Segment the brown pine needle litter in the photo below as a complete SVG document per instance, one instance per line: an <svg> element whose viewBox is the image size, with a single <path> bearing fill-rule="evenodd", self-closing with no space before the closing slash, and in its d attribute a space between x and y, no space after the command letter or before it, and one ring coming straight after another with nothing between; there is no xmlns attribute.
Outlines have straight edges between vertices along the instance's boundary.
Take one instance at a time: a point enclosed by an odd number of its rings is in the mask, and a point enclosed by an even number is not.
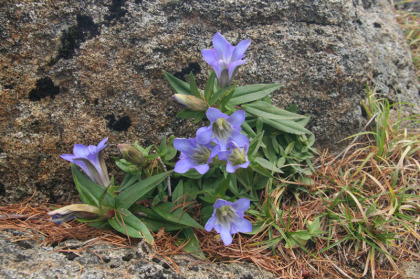
<svg viewBox="0 0 420 279"><path fill-rule="evenodd" d="M344 156L334 156L325 152L314 162L317 172L312 176L313 184L293 183L276 188L267 198L267 192L262 195L262 205L270 198L273 220L261 227L260 232L252 236L244 234L235 234L233 244L225 247L216 233L203 230L195 230L205 255L211 262L235 262L246 261L254 263L260 268L271 272L281 278L361 278L366 276L370 278L402 278L404 272L398 269L403 261L420 261L420 185L420 133L404 133L390 134L385 145L384 156L377 156L377 146L371 142L372 138L364 135L364 143L353 143ZM105 243L117 247L129 247L138 244L139 240L131 239L111 230L93 228L84 223L71 221L58 226L50 221L47 212L63 205L51 205L31 206L29 200L19 204L0 206L0 230L11 229L30 232L31 238L43 245L59 244L68 239L77 239L83 241L86 245L70 252L79 253L91 246ZM176 234L161 230L155 234L155 256L160 256L175 272L180 272L177 264L170 257L177 254L185 254ZM308 231L308 224L314 221L320 215L320 230L324 233L300 246L287 247L283 234L288 231L287 238L295 232ZM272 228L273 224L281 228L282 232ZM17 236L11 241L21 241L22 237ZM279 185L284 185L284 181L279 177ZM293 191L293 187L300 187L299 191Z"/></svg>

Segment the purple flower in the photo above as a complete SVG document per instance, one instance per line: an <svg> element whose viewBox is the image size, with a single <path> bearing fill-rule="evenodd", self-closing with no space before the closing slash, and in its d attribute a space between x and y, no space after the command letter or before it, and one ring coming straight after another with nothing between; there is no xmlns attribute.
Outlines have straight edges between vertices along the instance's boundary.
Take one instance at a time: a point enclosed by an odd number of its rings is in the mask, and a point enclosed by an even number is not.
<svg viewBox="0 0 420 279"><path fill-rule="evenodd" d="M247 154L249 146L249 141L248 139L248 143L244 144L244 146L243 147L239 147L235 142L229 142L227 145L228 150L219 152L218 156L220 160L224 160L228 161L226 168L227 173L233 173L239 168L246 168L248 167L250 163L248 159Z"/></svg>
<svg viewBox="0 0 420 279"><path fill-rule="evenodd" d="M220 146L218 145L213 146L209 143L205 144L199 144L196 138L184 139L180 138L176 138L174 141L174 148L182 152L178 161L175 166L174 171L178 173L184 173L193 167L198 173L202 174L206 173L209 169L209 164L212 160L217 155L220 150Z"/></svg>
<svg viewBox="0 0 420 279"><path fill-rule="evenodd" d="M248 220L244 218L244 212L249 208L250 204L250 199L242 198L233 203L222 199L218 199L214 204L214 211L212 216L205 225L205 230L210 231L214 228L221 236L223 243L227 246L232 243L232 234L240 232L244 233L248 233L252 231L252 223Z"/></svg>
<svg viewBox="0 0 420 279"><path fill-rule="evenodd" d="M61 155L61 159L62 158L73 163L77 165L88 175L91 180L100 185L107 187L110 183L108 172L105 163L103 155L103 150L106 146L106 142L109 138L105 138L97 146L91 145L87 146L80 144L76 144L73 149L73 154L67 154Z"/></svg>
<svg viewBox="0 0 420 279"><path fill-rule="evenodd" d="M228 42L221 34L217 32L213 37L213 41L214 49L206 49L202 50L202 54L204 59L214 70L216 74L218 80L218 84L220 88L222 88L230 84L231 81L235 75L239 66L243 64L247 61L247 58L243 60L244 54L252 41L247 40L243 40L235 47Z"/></svg>
<svg viewBox="0 0 420 279"><path fill-rule="evenodd" d="M66 221L76 218L89 219L93 220L99 218L100 215L102 215L102 210L95 206L84 204L72 204L55 210L48 213L53 218L49 221L56 223L55 224L59 225Z"/></svg>
<svg viewBox="0 0 420 279"><path fill-rule="evenodd" d="M211 125L208 127L203 127L197 130L197 141L201 144L206 144L213 141L221 146L221 151L225 151L228 141L234 141L237 145L241 147L248 143L249 145L249 139L244 135L240 133L242 124L245 120L245 111L239 110L235 112L230 116L223 113L218 109L210 107L207 111L206 116L211 121Z"/></svg>

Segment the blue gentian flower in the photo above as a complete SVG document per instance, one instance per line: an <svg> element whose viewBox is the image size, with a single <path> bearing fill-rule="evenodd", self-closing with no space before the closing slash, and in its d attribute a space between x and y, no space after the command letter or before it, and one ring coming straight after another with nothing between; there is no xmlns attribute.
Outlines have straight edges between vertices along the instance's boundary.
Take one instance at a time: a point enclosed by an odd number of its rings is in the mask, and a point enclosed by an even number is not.
<svg viewBox="0 0 420 279"><path fill-rule="evenodd" d="M247 40L242 40L236 47L230 44L221 34L217 32L213 37L213 43L214 49L206 49L202 50L202 54L204 59L214 70L216 74L218 82L219 87L222 88L230 84L231 81L234 77L237 71L238 67L246 62L247 58L242 60L245 52L250 45L251 41Z"/></svg>
<svg viewBox="0 0 420 279"><path fill-rule="evenodd" d="M174 171L178 173L184 173L193 168L197 170L201 174L206 173L209 169L209 164L215 156L219 153L220 149L220 145L214 145L214 147L211 143L203 144L199 144L196 138L183 139L181 138L175 138L173 144L175 149L182 151L178 161L175 166Z"/></svg>
<svg viewBox="0 0 420 279"><path fill-rule="evenodd" d="M48 213L52 218L50 221L58 225L59 225L66 221L76 218L91 219L95 219L99 218L102 214L102 210L98 207L86 204L72 204L55 210Z"/></svg>
<svg viewBox="0 0 420 279"><path fill-rule="evenodd" d="M62 158L75 164L79 166L88 176L91 180L100 185L106 188L110 183L109 177L103 154L103 150L106 146L106 142L109 138L105 138L97 146L91 145L87 146L80 144L76 144L73 149L73 154L67 154L61 155L61 159Z"/></svg>
<svg viewBox="0 0 420 279"><path fill-rule="evenodd" d="M203 127L197 130L197 141L201 144L206 144L213 141L221 146L221 151L225 151L228 141L234 141L239 147L244 146L247 142L249 145L249 141L248 137L240 133L242 124L245 120L245 111L239 110L235 112L230 116L226 115L219 110L220 109L209 107L206 113L207 118L211 121L211 125L208 127Z"/></svg>
<svg viewBox="0 0 420 279"><path fill-rule="evenodd" d="M210 231L214 228L221 236L223 243L227 246L232 243L232 235L239 232L244 233L248 233L252 231L252 223L248 220L244 218L244 213L250 206L250 199L242 198L233 203L222 199L218 199L214 204L214 211L212 216L205 225L205 230Z"/></svg>
<svg viewBox="0 0 420 279"><path fill-rule="evenodd" d="M233 173L239 168L248 168L250 162L247 155L248 150L249 146L249 141L248 139L248 143L244 144L243 147L238 146L235 142L229 142L227 145L228 150L219 152L218 156L220 160L226 160L227 162L226 171L229 173Z"/></svg>

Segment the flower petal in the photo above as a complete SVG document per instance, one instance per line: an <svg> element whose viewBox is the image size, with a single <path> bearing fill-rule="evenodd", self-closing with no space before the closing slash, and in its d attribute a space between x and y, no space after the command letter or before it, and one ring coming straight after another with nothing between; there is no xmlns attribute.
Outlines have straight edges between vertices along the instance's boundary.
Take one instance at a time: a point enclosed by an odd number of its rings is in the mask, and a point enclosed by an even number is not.
<svg viewBox="0 0 420 279"><path fill-rule="evenodd" d="M249 146L249 139L248 137L244 135L239 132L234 131L229 139L230 142L234 142L236 145L236 147L242 147Z"/></svg>
<svg viewBox="0 0 420 279"><path fill-rule="evenodd" d="M82 144L75 144L73 150L73 154L77 157L87 157L89 154L90 153L88 147Z"/></svg>
<svg viewBox="0 0 420 279"><path fill-rule="evenodd" d="M205 225L205 229L209 232L213 229L215 224L216 220L215 214L213 214L213 216L209 219Z"/></svg>
<svg viewBox="0 0 420 279"><path fill-rule="evenodd" d="M231 45L218 31L213 37L213 45L217 52L217 56L219 60L224 58L226 53L229 51L229 46L231 46Z"/></svg>
<svg viewBox="0 0 420 279"><path fill-rule="evenodd" d="M194 166L194 167L198 173L199 172L201 174L205 174L209 169L209 165L207 164L202 165Z"/></svg>
<svg viewBox="0 0 420 279"><path fill-rule="evenodd" d="M234 234L235 233L241 232L242 233L248 233L252 231L252 224L249 220L242 218L236 218L238 219L233 222L232 221L230 233Z"/></svg>
<svg viewBox="0 0 420 279"><path fill-rule="evenodd" d="M231 235L229 227L225 226L222 226L220 232L221 238L225 246L227 246L231 244L233 239L232 240L232 235Z"/></svg>
<svg viewBox="0 0 420 279"><path fill-rule="evenodd" d="M196 138L198 143L204 145L209 143L213 137L212 128L212 126L208 127L202 127L197 130L196 134Z"/></svg>
<svg viewBox="0 0 420 279"><path fill-rule="evenodd" d="M236 211L241 211L243 212L247 210L250 206L250 200L246 198L241 198L232 204L232 208Z"/></svg>
<svg viewBox="0 0 420 279"><path fill-rule="evenodd" d="M235 173L235 172L238 167L239 166L233 166L230 162L229 160L226 166L226 171L229 173Z"/></svg>
<svg viewBox="0 0 420 279"><path fill-rule="evenodd" d="M222 199L218 199L214 204L213 206L216 210L217 209L224 206L229 205L233 204L232 203Z"/></svg>
<svg viewBox="0 0 420 279"><path fill-rule="evenodd" d="M186 173L187 171L195 166L195 164L192 160L188 159L180 159L175 165L174 171L177 173Z"/></svg>
<svg viewBox="0 0 420 279"><path fill-rule="evenodd" d="M179 151L184 152L188 154L191 153L191 152L194 147L191 143L195 141L192 140L183 138L175 138L173 144L175 149L176 149Z"/></svg>
<svg viewBox="0 0 420 279"><path fill-rule="evenodd" d="M229 117L226 114L222 113L219 109L211 107L209 107L206 113L206 117L213 123L218 119L220 118L224 118L226 119Z"/></svg>
<svg viewBox="0 0 420 279"><path fill-rule="evenodd" d="M231 61L234 61L242 59L246 50L247 50L251 43L251 41L249 40L242 40L236 47L232 55Z"/></svg>
<svg viewBox="0 0 420 279"><path fill-rule="evenodd" d="M227 122L229 122L235 129L240 128L242 124L245 120L246 112L242 110L237 110L239 111L235 111L232 115L228 117Z"/></svg>

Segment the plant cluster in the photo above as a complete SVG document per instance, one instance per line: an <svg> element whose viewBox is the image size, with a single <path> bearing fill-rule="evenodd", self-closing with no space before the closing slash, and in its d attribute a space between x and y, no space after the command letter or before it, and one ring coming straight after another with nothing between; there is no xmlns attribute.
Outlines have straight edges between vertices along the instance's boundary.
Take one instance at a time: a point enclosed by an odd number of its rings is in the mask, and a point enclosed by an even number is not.
<svg viewBox="0 0 420 279"><path fill-rule="evenodd" d="M107 137L96 146L76 144L72 154L65 154L60 157L71 162L74 181L83 203L66 206L50 212L53 222L59 224L73 218L99 228L109 226L130 237L143 238L151 245L154 240L150 230L156 232L160 230L179 232L179 236L187 240L186 251L200 251L200 244L193 229L216 230L225 245L230 245L236 233L256 234L260 227L251 224L252 217L246 217L246 211L259 220L267 217L266 206L262 205L260 198L263 192L280 187L280 179L312 183L306 176L311 173L312 166L314 135L305 128L310 118L296 113L296 106L283 110L271 104L269 95L282 86L278 84L262 84L239 86L233 82L240 66L246 63L245 53L251 42L243 39L237 46L231 45L221 34L216 33L213 38L214 49L202 50L203 58L213 69L203 89L199 88L192 73L189 78L189 82L185 82L164 71L165 76L176 92L174 98L184 109L178 113L177 118L192 119L198 124L205 116L211 124L199 128L194 137L165 139L158 145L143 147L137 143L117 145L123 158L115 158L117 166L127 174L121 184L109 177L103 156Z"/></svg>

